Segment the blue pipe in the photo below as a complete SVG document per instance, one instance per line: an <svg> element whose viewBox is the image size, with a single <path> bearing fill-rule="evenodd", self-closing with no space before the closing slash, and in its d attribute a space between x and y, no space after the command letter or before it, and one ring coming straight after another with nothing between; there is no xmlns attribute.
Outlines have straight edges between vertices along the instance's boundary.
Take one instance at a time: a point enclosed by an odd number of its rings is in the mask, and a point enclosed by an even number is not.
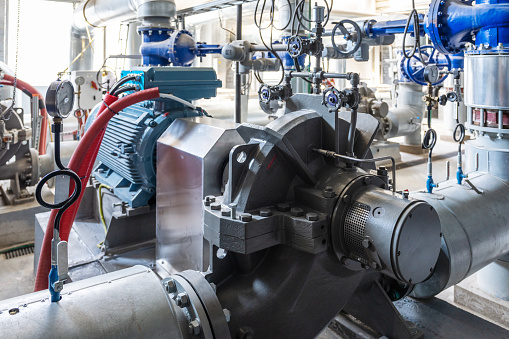
<svg viewBox="0 0 509 339"><path fill-rule="evenodd" d="M385 36L399 34L403 34L404 32L407 21L407 19L403 19L399 20L394 20L378 22L374 20L369 21L365 26L365 32L368 37L374 39L380 36ZM424 27L423 23L424 15L420 14L419 16L421 37L425 35ZM413 35L414 29L414 25L413 20L410 21L408 32Z"/></svg>
<svg viewBox="0 0 509 339"><path fill-rule="evenodd" d="M464 69L464 59L465 61L464 51L459 52L461 53L454 54L449 56L451 63L452 69Z"/></svg>
<svg viewBox="0 0 509 339"><path fill-rule="evenodd" d="M497 52L509 50L509 0L479 0L476 5L472 5L472 2L464 2L460 0L433 0L430 5L430 9L425 19L425 26L426 32L437 49L442 53L451 54L459 53L464 47L466 43L474 43L473 34L475 37L475 42L476 46L487 45L492 48L492 52ZM498 48L500 43L502 48Z"/></svg>
<svg viewBox="0 0 509 339"><path fill-rule="evenodd" d="M476 46L487 45L491 48L489 52L498 53L502 52L509 53L509 0L478 0L475 6L470 1L454 0L433 0L430 5L430 9L424 18L420 15L421 35L427 34L436 48L443 54L458 54L464 49L466 43L474 43L474 35ZM367 22L364 29L367 36L371 38L388 35L403 34L407 19L378 22L372 20ZM487 53L486 49L469 52L467 53ZM413 32L413 24L411 20L408 32Z"/></svg>

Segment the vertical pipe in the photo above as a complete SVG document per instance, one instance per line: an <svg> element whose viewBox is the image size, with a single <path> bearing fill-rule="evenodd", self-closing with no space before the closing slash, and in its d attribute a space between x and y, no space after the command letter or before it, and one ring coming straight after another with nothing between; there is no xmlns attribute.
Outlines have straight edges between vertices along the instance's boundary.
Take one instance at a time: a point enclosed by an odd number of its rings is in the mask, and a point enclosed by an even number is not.
<svg viewBox="0 0 509 339"><path fill-rule="evenodd" d="M84 49L89 43L89 38L86 32L71 29L71 42L70 61L72 62ZM92 48L88 48L76 61L75 63L69 66L69 71L90 70L94 70L93 63L93 52ZM94 31L92 29L90 32L90 36L93 40L94 35Z"/></svg>
<svg viewBox="0 0 509 339"><path fill-rule="evenodd" d="M241 123L241 83L240 64L238 61L236 66L235 83L235 123ZM236 36L236 40L242 40L242 4L237 5L237 6L237 19Z"/></svg>
<svg viewBox="0 0 509 339"><path fill-rule="evenodd" d="M104 27L103 32L103 63L107 58L107 27Z"/></svg>
<svg viewBox="0 0 509 339"><path fill-rule="evenodd" d="M500 110L498 112L498 126L501 131L504 127L503 126L503 112L504 111Z"/></svg>
<svg viewBox="0 0 509 339"><path fill-rule="evenodd" d="M134 22L128 24L128 30L127 48L126 55L140 55L140 49L142 41L141 37L138 33L138 23ZM141 59L136 59L130 58L128 59L124 59L124 69L128 69L130 70L137 66L141 65Z"/></svg>
<svg viewBox="0 0 509 339"><path fill-rule="evenodd" d="M334 111L335 117L335 130L334 128L335 134L335 151L337 154L341 154L341 150L340 148L342 140L342 135L339 133L340 127L339 109L338 111ZM336 158L335 163L337 167L341 163L341 159L340 158Z"/></svg>
<svg viewBox="0 0 509 339"><path fill-rule="evenodd" d="M3 52L1 56L0 57L0 61L1 61L7 64L8 62L8 38L9 10L9 1L5 0L4 2L3 0L3 4L1 7L2 11L0 15L2 15L2 26L4 34L1 38L3 46Z"/></svg>

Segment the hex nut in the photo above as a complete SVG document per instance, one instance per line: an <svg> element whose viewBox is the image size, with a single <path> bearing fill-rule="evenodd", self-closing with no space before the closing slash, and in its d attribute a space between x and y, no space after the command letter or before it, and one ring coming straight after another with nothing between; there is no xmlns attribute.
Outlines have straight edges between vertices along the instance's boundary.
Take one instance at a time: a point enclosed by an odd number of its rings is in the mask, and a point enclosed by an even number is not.
<svg viewBox="0 0 509 339"><path fill-rule="evenodd" d="M201 326L199 321L198 319L194 319L194 320L190 322L188 326L188 330L189 334L193 335L197 335L200 334L201 330Z"/></svg>
<svg viewBox="0 0 509 339"><path fill-rule="evenodd" d="M272 216L273 213L272 212L270 209L261 209L260 212L260 216L264 217L268 217Z"/></svg>
<svg viewBox="0 0 509 339"><path fill-rule="evenodd" d="M176 280L170 279L164 283L164 286L167 293L175 293L177 290L177 285L175 281Z"/></svg>
<svg viewBox="0 0 509 339"><path fill-rule="evenodd" d="M318 221L319 219L319 215L317 213L311 212L306 214L306 219L309 221Z"/></svg>
<svg viewBox="0 0 509 339"><path fill-rule="evenodd" d="M363 181L365 185L370 185L371 183L371 178L369 177L365 177Z"/></svg>
<svg viewBox="0 0 509 339"><path fill-rule="evenodd" d="M304 210L302 208L296 207L292 207L290 213L294 216L299 217L304 215Z"/></svg>
<svg viewBox="0 0 509 339"><path fill-rule="evenodd" d="M178 294L175 303L176 301L177 306L181 307L179 308L184 308L190 305L190 301L189 297L187 293L183 292Z"/></svg>
<svg viewBox="0 0 509 339"><path fill-rule="evenodd" d="M239 217L240 221L244 222L248 222L252 221L252 215L248 213L243 213L239 215Z"/></svg>
<svg viewBox="0 0 509 339"><path fill-rule="evenodd" d="M231 210L228 208L222 208L221 211L222 216L230 216L231 214Z"/></svg>
<svg viewBox="0 0 509 339"><path fill-rule="evenodd" d="M206 206L210 206L210 204L215 202L215 197L213 196L206 196L205 199L205 204Z"/></svg>
<svg viewBox="0 0 509 339"><path fill-rule="evenodd" d="M280 203L276 205L278 206L277 207L278 211L285 212L291 211L290 210L291 207L290 204L286 203Z"/></svg>
<svg viewBox="0 0 509 339"><path fill-rule="evenodd" d="M210 207L213 210L217 210L217 211L221 210L221 203L212 203L211 202Z"/></svg>
<svg viewBox="0 0 509 339"><path fill-rule="evenodd" d="M333 198L337 195L336 194L331 186L326 186L323 191L323 196L326 198Z"/></svg>

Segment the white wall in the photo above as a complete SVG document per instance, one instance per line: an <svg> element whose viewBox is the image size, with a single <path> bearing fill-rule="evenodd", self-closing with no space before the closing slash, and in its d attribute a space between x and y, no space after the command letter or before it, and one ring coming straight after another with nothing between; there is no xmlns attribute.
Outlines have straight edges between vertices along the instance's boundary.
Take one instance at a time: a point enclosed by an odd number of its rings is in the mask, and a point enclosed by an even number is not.
<svg viewBox="0 0 509 339"><path fill-rule="evenodd" d="M69 56L70 27L72 20L72 4L35 0L21 0L21 10L19 36L18 76L34 86L44 86L55 80L59 71L63 71L67 67ZM17 1L11 0L9 4L8 44L7 48L9 65L14 69L16 56Z"/></svg>

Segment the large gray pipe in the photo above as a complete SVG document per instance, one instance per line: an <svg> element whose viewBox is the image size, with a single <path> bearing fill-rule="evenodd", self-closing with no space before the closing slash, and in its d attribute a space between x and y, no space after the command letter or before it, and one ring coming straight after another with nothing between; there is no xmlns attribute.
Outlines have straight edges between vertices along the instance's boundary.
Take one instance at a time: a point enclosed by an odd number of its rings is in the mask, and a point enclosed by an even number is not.
<svg viewBox="0 0 509 339"><path fill-rule="evenodd" d="M3 337L18 338L165 338L188 339L188 322L182 310L172 303L165 292L159 279L150 269L142 266L136 266L131 268L64 285L61 302L53 303L48 300L49 294L47 290L0 301L0 331Z"/></svg>
<svg viewBox="0 0 509 339"><path fill-rule="evenodd" d="M424 112L424 103L422 100L422 86L412 83L400 83L398 91L397 103L396 108L391 108L387 117L387 123L386 127L387 131L384 136L387 139L398 137L405 136L405 144L418 145L421 143L420 131L421 133L421 124Z"/></svg>
<svg viewBox="0 0 509 339"><path fill-rule="evenodd" d="M454 181L448 182L435 189L433 194L423 193L411 194L415 198L424 200L434 207L440 218L443 236L441 251L435 270L431 278L423 283L416 285L412 295L421 298L427 298L435 295L447 288L458 283L487 265L509 252L508 244L509 240L509 216L506 211L509 204L509 182L489 174L480 172L471 176L470 181L476 187L477 191L466 185L459 185Z"/></svg>

